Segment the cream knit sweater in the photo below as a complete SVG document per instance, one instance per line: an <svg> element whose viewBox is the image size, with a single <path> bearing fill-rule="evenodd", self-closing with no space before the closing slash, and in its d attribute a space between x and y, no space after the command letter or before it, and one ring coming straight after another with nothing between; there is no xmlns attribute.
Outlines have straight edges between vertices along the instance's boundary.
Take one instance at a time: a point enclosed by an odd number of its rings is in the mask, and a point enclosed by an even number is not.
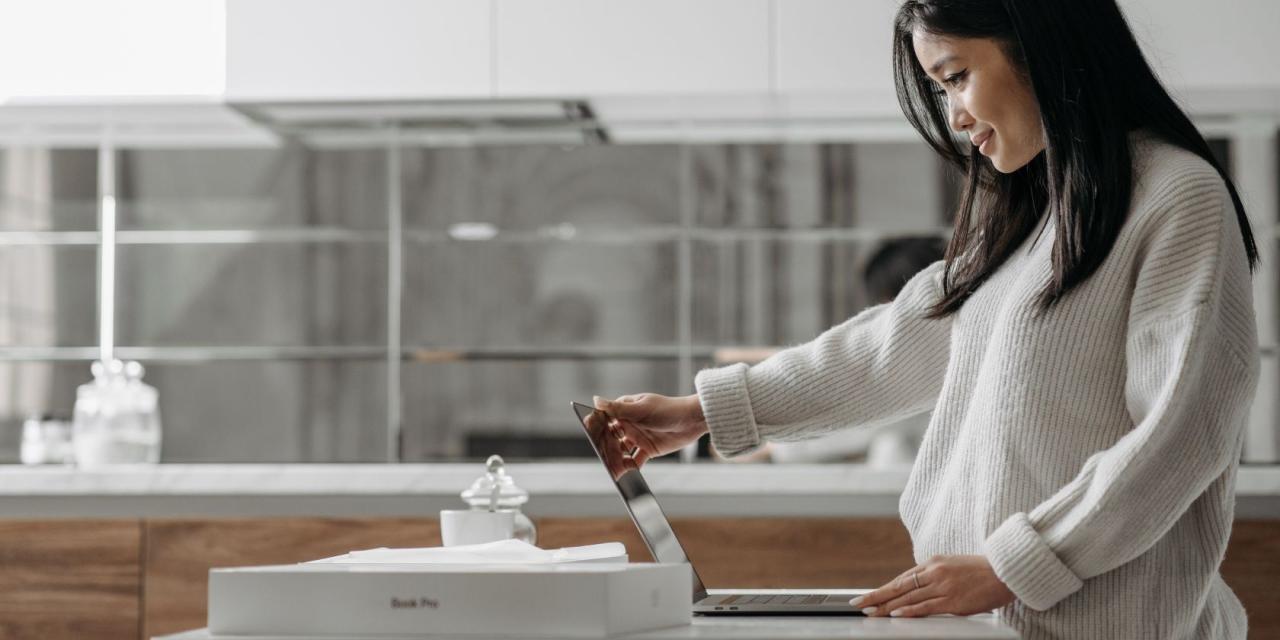
<svg viewBox="0 0 1280 640"><path fill-rule="evenodd" d="M695 380L714 445L727 456L744 453L769 440L802 440L836 429L876 424L931 409L934 413L899 505L919 563L936 554L983 554L1018 599L996 613L1027 639L1245 638L1247 621L1244 609L1218 573L1233 522L1235 481L1246 419L1260 369L1250 278L1239 225L1224 183L1206 161L1145 134L1132 135L1135 183L1130 214L1109 256L1097 271L1045 315L1037 315L1035 299L1051 274L1052 223L1030 237L953 316L926 320L922 312L940 297L942 262L915 275L893 302L870 308L819 336L750 367L742 364L700 371Z"/></svg>

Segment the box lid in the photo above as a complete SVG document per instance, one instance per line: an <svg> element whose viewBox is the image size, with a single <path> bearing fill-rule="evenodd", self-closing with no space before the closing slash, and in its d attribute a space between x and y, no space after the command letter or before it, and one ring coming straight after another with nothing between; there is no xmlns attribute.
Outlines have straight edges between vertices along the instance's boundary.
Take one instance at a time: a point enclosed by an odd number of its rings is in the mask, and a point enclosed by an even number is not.
<svg viewBox="0 0 1280 640"><path fill-rule="evenodd" d="M216 568L210 569L210 574L225 573L298 573L321 574L371 573L467 573L528 574L604 574L631 571L644 571L666 566L682 565L684 563L581 563L547 564L427 564L420 563L408 564L382 563L360 564L315 564L298 564Z"/></svg>

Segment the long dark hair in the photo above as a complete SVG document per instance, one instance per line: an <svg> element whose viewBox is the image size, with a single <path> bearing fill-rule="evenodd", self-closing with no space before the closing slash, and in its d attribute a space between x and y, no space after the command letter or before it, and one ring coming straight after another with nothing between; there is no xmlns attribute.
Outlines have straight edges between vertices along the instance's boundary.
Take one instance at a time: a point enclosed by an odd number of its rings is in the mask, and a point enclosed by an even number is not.
<svg viewBox="0 0 1280 640"><path fill-rule="evenodd" d="M954 313L1033 231L1043 211L1054 211L1056 236L1052 254L1053 275L1038 300L1046 310L1095 272L1111 250L1128 213L1133 181L1128 132L1143 128L1164 141L1195 153L1213 166L1224 180L1235 208L1251 271L1259 260L1253 235L1237 190L1201 134L1160 83L1144 57L1115 0L905 0L895 17L894 68L898 99L908 120L940 155L968 175L955 217L955 229L947 249L943 297L930 311L932 318ZM913 31L918 28L932 34L963 38L988 38L997 41L1035 93L1046 136L1046 150L1021 169L1003 175L969 143L956 140L949 130L946 104L914 56Z"/></svg>

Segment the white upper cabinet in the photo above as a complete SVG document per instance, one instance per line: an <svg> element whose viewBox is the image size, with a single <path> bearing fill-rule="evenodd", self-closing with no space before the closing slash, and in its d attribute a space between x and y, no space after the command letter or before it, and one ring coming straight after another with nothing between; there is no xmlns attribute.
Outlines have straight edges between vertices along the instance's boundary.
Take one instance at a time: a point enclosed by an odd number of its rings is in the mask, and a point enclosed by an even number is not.
<svg viewBox="0 0 1280 640"><path fill-rule="evenodd" d="M781 93L844 92L869 91L892 94L893 90L891 58L893 17L901 0L777 0L775 31L777 90Z"/></svg>
<svg viewBox="0 0 1280 640"><path fill-rule="evenodd" d="M376 100L491 97L491 4L482 0L227 0L227 57L226 94L229 101L337 100Z"/></svg>
<svg viewBox="0 0 1280 640"><path fill-rule="evenodd" d="M1280 51L1275 34L1280 27L1280 3L1276 0L1231 0L1217 4L1200 0L1119 0L1121 6L1144 51L1165 82L1175 89L1194 90L1269 88L1280 86L1280 66L1274 62ZM815 92L892 91L892 23L901 0L775 0L777 89L780 93Z"/></svg>
<svg viewBox="0 0 1280 640"><path fill-rule="evenodd" d="M459 98L562 98L662 100L681 97L737 100L788 115L794 105L827 99L863 115L897 115L892 76L892 20L901 0L226 0L226 95L229 101L421 100ZM1280 25L1280 0L1231 0L1222 4L1195 0L1120 0L1148 56L1175 93L1267 97L1280 88L1280 65L1273 64L1279 49L1271 32Z"/></svg>
<svg viewBox="0 0 1280 640"><path fill-rule="evenodd" d="M1280 88L1280 66L1276 62L1280 49L1276 35L1280 27L1280 3L1276 0L1230 0L1226 2L1207 2L1203 0L1120 0L1120 5L1149 60L1167 84L1176 89L1194 90Z"/></svg>
<svg viewBox="0 0 1280 640"><path fill-rule="evenodd" d="M38 2L0 1L0 100L41 100L53 98L60 102L124 101L144 97L150 102L157 99L218 98L224 93L224 8L222 0L113 0L42 0Z"/></svg>
<svg viewBox="0 0 1280 640"><path fill-rule="evenodd" d="M503 97L766 93L771 92L770 0L495 0L496 77L495 95Z"/></svg>

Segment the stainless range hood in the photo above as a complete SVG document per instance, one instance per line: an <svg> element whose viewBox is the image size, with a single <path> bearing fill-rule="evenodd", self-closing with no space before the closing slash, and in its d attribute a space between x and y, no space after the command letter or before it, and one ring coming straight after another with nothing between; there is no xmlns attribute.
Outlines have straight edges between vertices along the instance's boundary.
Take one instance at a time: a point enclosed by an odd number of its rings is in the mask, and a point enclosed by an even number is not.
<svg viewBox="0 0 1280 640"><path fill-rule="evenodd" d="M608 135L590 105L585 100L510 100L469 100L322 102L235 103L228 105L253 121L282 137L315 146L343 146L381 145L393 139L408 143L442 146L465 146L491 144L598 144L610 142Z"/></svg>

